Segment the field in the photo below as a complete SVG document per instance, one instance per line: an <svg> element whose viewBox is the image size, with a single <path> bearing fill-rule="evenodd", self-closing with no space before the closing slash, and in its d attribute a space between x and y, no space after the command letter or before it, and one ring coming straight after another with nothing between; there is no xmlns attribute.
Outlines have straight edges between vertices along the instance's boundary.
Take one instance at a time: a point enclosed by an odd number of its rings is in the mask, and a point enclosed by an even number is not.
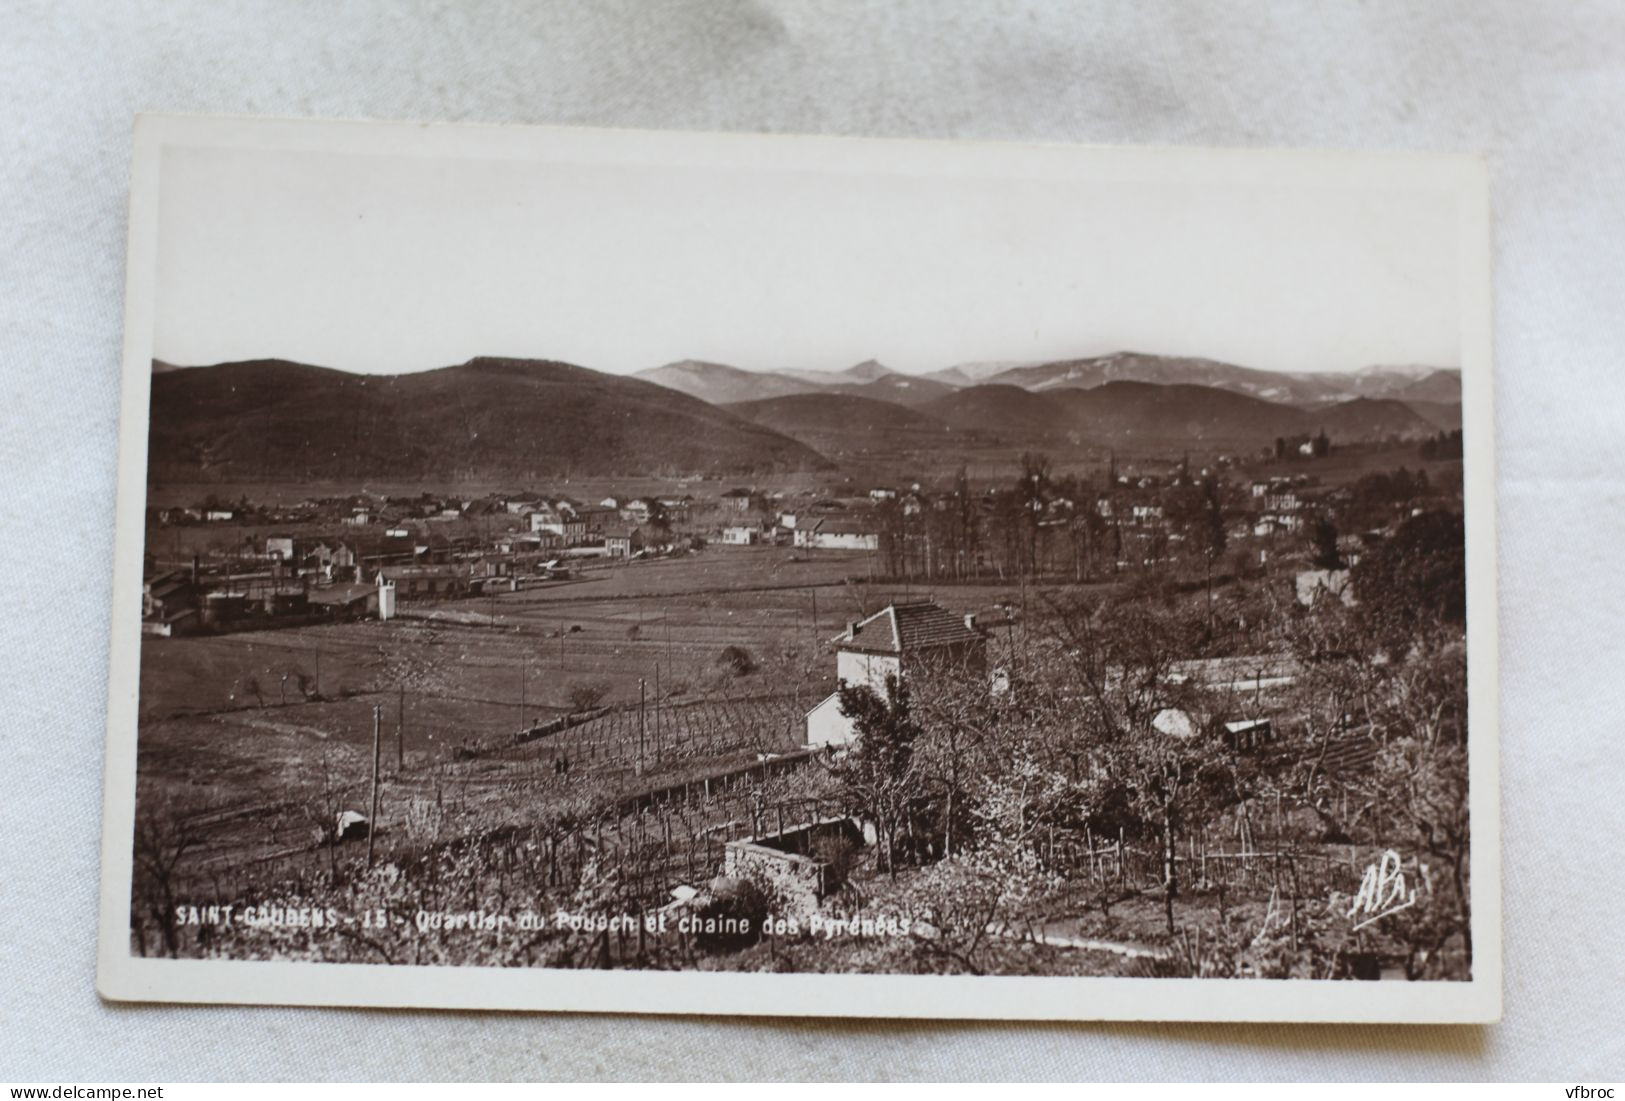
<svg viewBox="0 0 1625 1101"><path fill-rule="evenodd" d="M489 829L494 805L523 790L527 804L585 794L622 796L795 749L803 742L804 712L835 688L829 637L901 591L870 585L871 554L714 546L684 557L588 567L574 579L492 597L403 605L400 618L239 633L143 640L138 771L152 796L191 806L201 834L193 855L199 869L319 865L323 858L310 839L327 810L365 809L376 710L383 740L385 824L410 806L454 804L467 821ZM602 716L547 739L515 745L515 733L572 711L572 693L584 685L597 689ZM1010 596L998 588L956 587L949 600L968 611ZM718 662L728 646L748 654L749 670ZM554 766L569 761L568 777Z"/></svg>

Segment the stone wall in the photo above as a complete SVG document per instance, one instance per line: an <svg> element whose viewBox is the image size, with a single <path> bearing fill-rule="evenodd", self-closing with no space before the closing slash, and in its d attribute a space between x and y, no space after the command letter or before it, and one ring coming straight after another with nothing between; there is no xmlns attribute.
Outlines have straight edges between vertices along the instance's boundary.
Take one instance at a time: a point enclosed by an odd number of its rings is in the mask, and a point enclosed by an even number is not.
<svg viewBox="0 0 1625 1101"><path fill-rule="evenodd" d="M731 841L725 846L724 875L752 879L774 890L792 912L803 913L816 910L822 899L842 886L841 871L813 853L818 842L825 839L844 838L858 845L863 841L862 832L850 820L837 818L799 824L774 834Z"/></svg>

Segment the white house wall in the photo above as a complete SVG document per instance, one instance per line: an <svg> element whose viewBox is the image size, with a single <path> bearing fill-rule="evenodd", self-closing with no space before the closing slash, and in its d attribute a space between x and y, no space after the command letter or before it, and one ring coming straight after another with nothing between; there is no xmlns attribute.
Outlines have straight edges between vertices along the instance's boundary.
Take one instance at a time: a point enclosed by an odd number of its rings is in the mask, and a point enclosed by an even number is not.
<svg viewBox="0 0 1625 1101"><path fill-rule="evenodd" d="M840 712L839 693L833 693L807 713L807 746L850 745L856 738L856 731L852 721Z"/></svg>
<svg viewBox="0 0 1625 1101"><path fill-rule="evenodd" d="M837 675L841 683L849 685L866 685L882 697L886 690L887 677L901 677L901 660L895 656L869 654L841 649L837 656Z"/></svg>

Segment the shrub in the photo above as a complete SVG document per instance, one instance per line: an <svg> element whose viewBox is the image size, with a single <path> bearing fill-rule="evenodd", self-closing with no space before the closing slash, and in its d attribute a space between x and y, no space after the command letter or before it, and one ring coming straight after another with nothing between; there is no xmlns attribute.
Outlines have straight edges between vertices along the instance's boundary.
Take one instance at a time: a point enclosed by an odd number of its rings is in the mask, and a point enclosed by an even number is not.
<svg viewBox="0 0 1625 1101"><path fill-rule="evenodd" d="M723 648L717 659L717 664L728 670L735 676L743 676L748 675L756 670L758 664L748 650L738 645L730 645Z"/></svg>
<svg viewBox="0 0 1625 1101"><path fill-rule="evenodd" d="M571 683L567 690L567 696L573 712L588 711L600 706L610 693L610 687L608 683L601 681L577 681Z"/></svg>

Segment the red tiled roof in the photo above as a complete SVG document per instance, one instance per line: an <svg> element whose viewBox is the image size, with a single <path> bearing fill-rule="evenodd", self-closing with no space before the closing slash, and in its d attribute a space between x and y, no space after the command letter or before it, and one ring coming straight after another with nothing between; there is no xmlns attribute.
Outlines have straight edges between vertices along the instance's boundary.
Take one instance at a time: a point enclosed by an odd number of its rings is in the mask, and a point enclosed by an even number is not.
<svg viewBox="0 0 1625 1101"><path fill-rule="evenodd" d="M843 636L837 643L843 647L868 651L898 654L960 644L981 638L980 633L966 626L963 620L930 600L891 605L857 624L850 638Z"/></svg>

